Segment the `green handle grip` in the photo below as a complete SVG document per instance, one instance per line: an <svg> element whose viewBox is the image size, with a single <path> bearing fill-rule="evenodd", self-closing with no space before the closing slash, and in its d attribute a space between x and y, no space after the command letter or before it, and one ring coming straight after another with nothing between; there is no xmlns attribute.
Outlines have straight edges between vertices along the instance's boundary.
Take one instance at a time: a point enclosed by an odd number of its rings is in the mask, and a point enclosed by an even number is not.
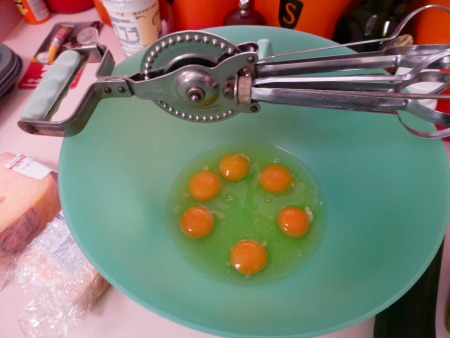
<svg viewBox="0 0 450 338"><path fill-rule="evenodd" d="M61 100L67 92L70 85L73 79L76 75L81 64L82 56L77 52L69 50L62 53L51 66L49 70L44 75L31 97L21 112L21 119L40 120L48 120L57 109Z"/></svg>

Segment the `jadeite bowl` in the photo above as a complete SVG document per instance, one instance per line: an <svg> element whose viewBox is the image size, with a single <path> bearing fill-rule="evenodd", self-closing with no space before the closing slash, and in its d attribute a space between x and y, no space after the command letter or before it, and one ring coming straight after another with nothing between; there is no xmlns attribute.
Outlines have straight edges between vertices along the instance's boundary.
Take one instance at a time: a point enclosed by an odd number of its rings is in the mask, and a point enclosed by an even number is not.
<svg viewBox="0 0 450 338"><path fill-rule="evenodd" d="M369 318L392 304L412 286L428 266L442 242L448 222L449 198L449 168L442 142L421 139L408 134L393 115L367 113L263 104L257 115L243 114L215 124L197 124L180 120L162 111L151 101L128 98L104 100L98 106L87 126L79 135L64 139L60 161L60 185L63 209L76 240L95 267L116 287L149 310L189 327L217 335L310 336L338 330ZM173 183L180 171L193 159L215 148L237 142L270 144L288 151L308 167L321 188L326 208L326 222L322 242L306 265L283 278L259 285L238 285L209 277L184 259L167 231L167 201ZM275 53L331 45L330 41L296 31L265 27L226 27L210 30L236 43L268 38L272 41ZM139 71L143 53L139 53L116 67L115 74L132 74ZM433 128L424 122L413 120L415 126L425 129Z"/></svg>

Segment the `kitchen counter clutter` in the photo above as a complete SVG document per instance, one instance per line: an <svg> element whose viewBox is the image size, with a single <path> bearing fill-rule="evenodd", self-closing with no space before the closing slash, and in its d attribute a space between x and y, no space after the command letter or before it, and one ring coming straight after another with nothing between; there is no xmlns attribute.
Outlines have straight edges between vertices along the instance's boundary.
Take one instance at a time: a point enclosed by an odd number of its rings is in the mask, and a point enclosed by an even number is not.
<svg viewBox="0 0 450 338"><path fill-rule="evenodd" d="M211 337L211 335L180 325L162 317L142 307L112 286L92 308L86 318L80 320L69 332L68 337L109 337L113 338L130 337ZM9 152L16 154L23 154L38 161L53 170L57 170L62 138L30 135L19 129L17 123L22 109L32 94L33 89L20 89L16 87L0 99L0 153ZM21 21L2 42L23 60L22 77L37 49L56 23L65 22L95 21L99 19L95 8L81 13L70 15L53 15L49 21L39 25L29 25ZM24 292L18 282L12 281L0 293L0 337L25 337L18 323L18 313L28 305L32 299L32 295ZM450 285L450 230L448 230L443 253L438 299L436 323L437 338L450 337L445 328ZM90 84L95 81L96 64L87 64L75 88L72 89L62 104L61 110L71 112ZM373 337L374 317L352 327L322 336L328 338L366 338ZM99 38L101 43L107 45L117 64L124 59L124 54L112 28L104 25ZM450 156L450 143L446 141L445 146L448 155ZM441 142L424 140L424 142Z"/></svg>

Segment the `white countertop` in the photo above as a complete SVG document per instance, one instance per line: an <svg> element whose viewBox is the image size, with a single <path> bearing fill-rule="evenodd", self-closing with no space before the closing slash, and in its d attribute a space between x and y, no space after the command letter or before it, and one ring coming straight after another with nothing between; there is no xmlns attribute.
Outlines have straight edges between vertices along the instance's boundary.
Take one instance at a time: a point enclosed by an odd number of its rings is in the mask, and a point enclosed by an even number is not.
<svg viewBox="0 0 450 338"><path fill-rule="evenodd" d="M149 337L211 337L210 335L185 327L161 317L142 307L116 289L110 288L104 296L94 307L85 319L79 322L68 336L73 338L84 337L132 338ZM5 97L0 99L0 152L22 153L52 168L57 170L62 138L30 135L20 130L17 126L21 109L33 92L28 89L20 89L16 88ZM71 15L53 15L51 20L39 25L29 25L21 21L10 33L3 42L23 59L25 72L31 58L55 23L66 21L83 21L98 20L97 12L93 9L82 13ZM10 283L0 294L0 337L12 337L19 338L24 336L17 322L17 313L27 305L30 300L15 283ZM438 338L450 337L444 326L444 317L450 286L450 243L445 243L438 299L436 328ZM357 325L338 332L322 336L322 338L368 338L373 336L374 319L372 318ZM83 94L88 85L95 81L95 74L96 65L87 65L76 88L71 91L64 104L74 105ZM105 25L100 35L100 42L107 45L118 64L124 57L112 28ZM445 142L446 151L450 158L450 142ZM447 242L450 242L450 235L447 231Z"/></svg>

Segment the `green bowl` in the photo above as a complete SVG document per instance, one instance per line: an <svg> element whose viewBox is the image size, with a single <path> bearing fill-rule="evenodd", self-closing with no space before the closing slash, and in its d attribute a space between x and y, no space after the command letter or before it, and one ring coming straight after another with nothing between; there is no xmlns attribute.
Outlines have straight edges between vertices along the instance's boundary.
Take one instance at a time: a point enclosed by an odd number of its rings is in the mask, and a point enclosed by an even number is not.
<svg viewBox="0 0 450 338"><path fill-rule="evenodd" d="M186 326L218 335L295 336L311 336L338 330L369 318L392 304L410 288L425 270L440 246L448 223L449 207L449 174L447 158L441 141L420 139L409 134L392 115L263 104L260 112L255 115L243 114L214 124L197 124L180 120L162 111L153 102L134 98L102 100L87 126L79 135L64 139L60 161L60 187L63 209L75 238L90 261L114 286L148 309ZM326 207L326 223L323 237L317 250L306 265L285 277L269 283L254 285L238 285L211 278L184 259L166 229L168 199L173 183L180 171L195 158L214 148L237 142L262 143L282 148L296 157L309 168L321 188ZM330 41L296 31L265 27L225 27L210 30L236 43L268 38L272 41L275 53L331 45ZM142 53L138 53L116 67L115 74L132 74L139 71ZM420 121L411 121L419 127L430 129L431 125Z"/></svg>

